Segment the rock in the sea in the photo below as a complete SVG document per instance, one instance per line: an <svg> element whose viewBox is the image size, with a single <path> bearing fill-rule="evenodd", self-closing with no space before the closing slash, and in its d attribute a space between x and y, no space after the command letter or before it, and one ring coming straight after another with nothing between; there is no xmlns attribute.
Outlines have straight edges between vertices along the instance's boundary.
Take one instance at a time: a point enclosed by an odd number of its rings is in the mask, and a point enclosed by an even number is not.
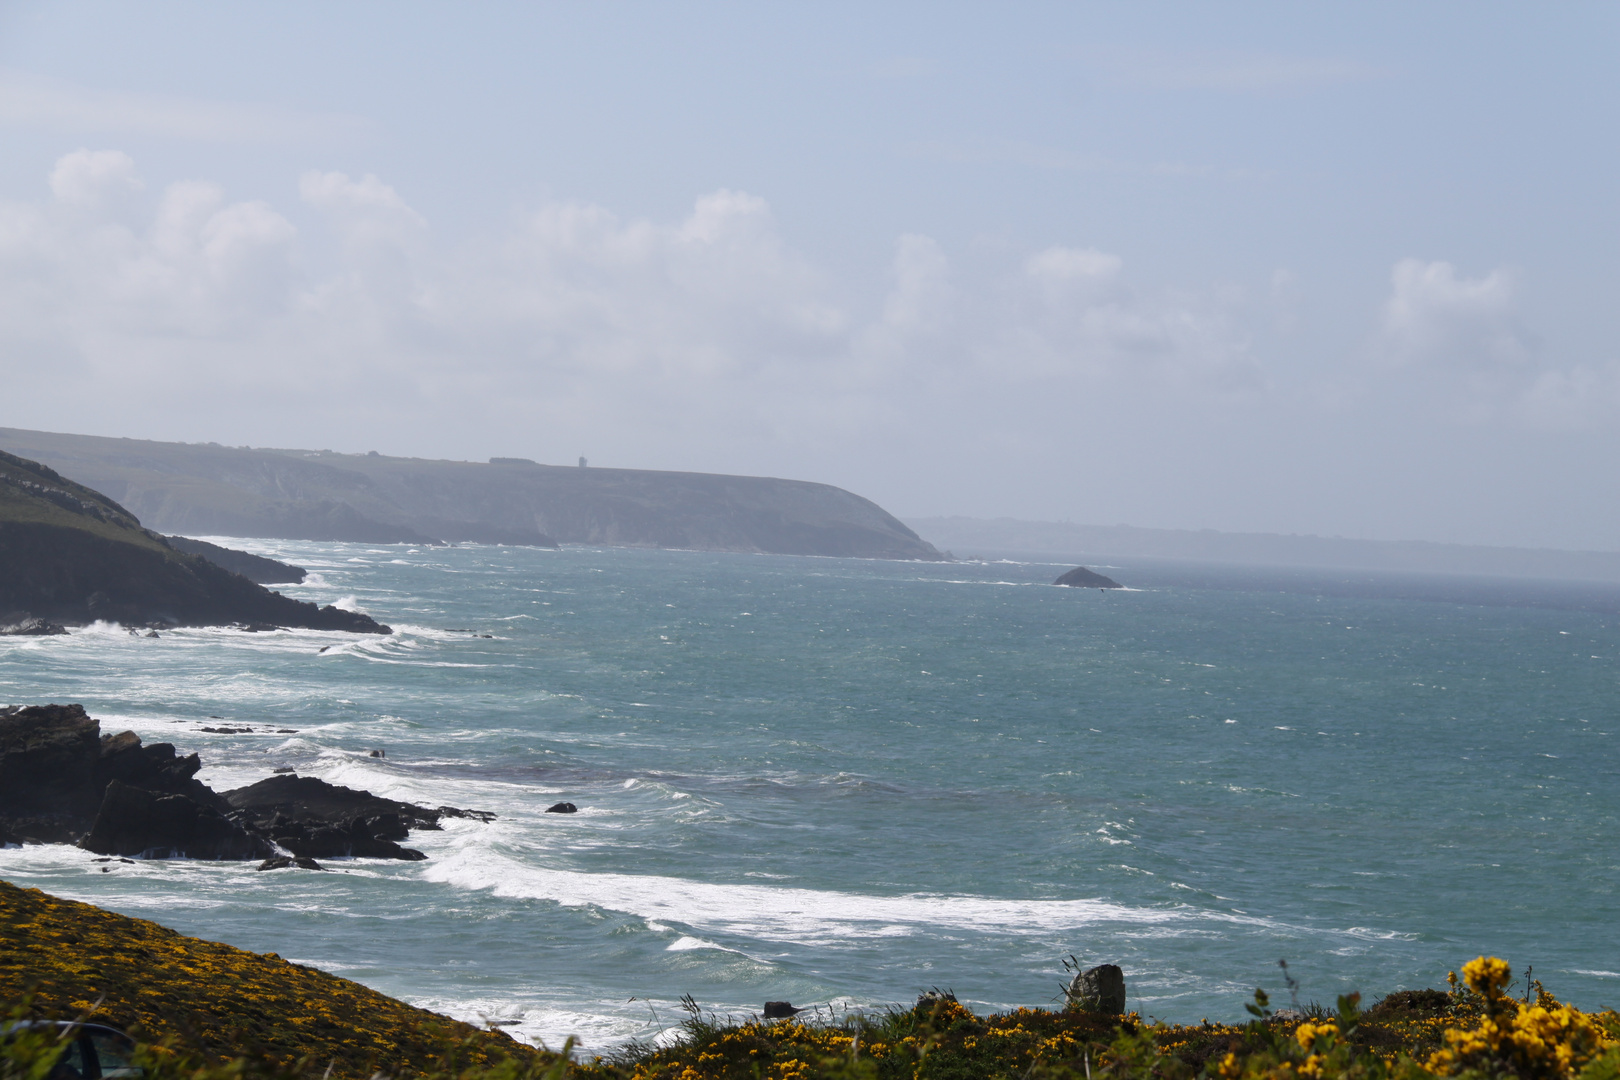
<svg viewBox="0 0 1620 1080"><path fill-rule="evenodd" d="M414 829L438 830L442 811L382 798L365 791L329 784L317 778L282 774L224 794L225 800L257 829L272 837L277 844L299 856L314 858L350 856L420 860L426 857L422 852L398 845Z"/></svg>
<svg viewBox="0 0 1620 1080"><path fill-rule="evenodd" d="M559 802L547 808L545 812L550 813L572 814L577 812L577 806L571 802Z"/></svg>
<svg viewBox="0 0 1620 1080"><path fill-rule="evenodd" d="M99 724L78 705L54 705L0 707L0 820L14 842L73 842L84 832L101 801L95 775L100 743Z"/></svg>
<svg viewBox="0 0 1620 1080"><path fill-rule="evenodd" d="M272 846L234 821L182 794L161 794L113 780L107 786L102 805L82 846L101 855L113 855L228 860L261 859L274 854Z"/></svg>
<svg viewBox="0 0 1620 1080"><path fill-rule="evenodd" d="M1066 993L1068 1007L1080 1011L1113 1015L1121 1015L1125 1012L1126 986L1122 969L1113 964L1104 964L1079 972L1072 980Z"/></svg>
<svg viewBox="0 0 1620 1080"><path fill-rule="evenodd" d="M47 636L64 635L69 632L61 625L31 615L25 612L16 612L0 616L0 636Z"/></svg>
<svg viewBox="0 0 1620 1080"><path fill-rule="evenodd" d="M1078 567L1061 575L1054 583L1056 585L1083 588L1114 589L1123 588L1120 584L1105 576L1096 573L1084 567Z"/></svg>
<svg viewBox="0 0 1620 1080"><path fill-rule="evenodd" d="M278 855L265 859L256 869L260 871L272 870L296 867L313 870L324 870L324 868L313 858Z"/></svg>
<svg viewBox="0 0 1620 1080"><path fill-rule="evenodd" d="M195 778L202 765L197 754L180 755L171 743L144 745L134 731L101 736L99 724L78 705L0 706L0 845L27 843L75 843L111 855L178 855L208 859L266 858L277 855L277 843L296 860L349 856L421 860L425 854L398 844L414 829L438 830L441 816L493 821L493 813L449 807L426 808L286 773L222 796Z"/></svg>
<svg viewBox="0 0 1620 1080"><path fill-rule="evenodd" d="M800 1008L796 1008L786 1001L768 1001L764 1003L763 1015L764 1019L776 1019L789 1018L804 1010Z"/></svg>

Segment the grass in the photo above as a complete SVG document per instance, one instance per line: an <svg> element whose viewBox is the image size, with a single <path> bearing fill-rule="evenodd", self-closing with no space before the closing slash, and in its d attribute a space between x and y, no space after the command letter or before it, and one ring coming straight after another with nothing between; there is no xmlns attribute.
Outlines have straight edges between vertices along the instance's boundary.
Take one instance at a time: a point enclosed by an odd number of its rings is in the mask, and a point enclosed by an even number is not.
<svg viewBox="0 0 1620 1080"><path fill-rule="evenodd" d="M142 1041L146 1080L288 1080L305 1077L423 1077L432 1080L933 1080L1504 1080L1620 1080L1620 1013L1587 1014L1561 1003L1527 978L1536 1002L1509 1000L1507 964L1484 956L1469 963L1449 990L1401 991L1361 1012L1356 994L1286 1021L1273 1015L1263 992L1256 991L1250 1024L1169 1025L1077 1011L1025 1008L979 1017L945 993L926 996L915 1007L805 1021L736 1020L703 1013L689 997L679 1039L669 1046L631 1044L603 1057L577 1060L527 1047L507 1037L427 1012L340 978L283 960L181 935L158 925L0 882L0 1003L14 1002L13 1015L99 1020L122 1027ZM0 1044L0 1080L48 1080L52 1047L16 1040Z"/></svg>
<svg viewBox="0 0 1620 1080"><path fill-rule="evenodd" d="M0 1002L28 1001L27 1013L38 1018L77 1019L91 1014L149 1043L167 1039L175 1051L209 1064L247 1056L269 1070L294 1070L306 1060L318 1074L330 1066L332 1077L369 1077L379 1069L391 1074L436 1072L454 1065L490 1066L510 1058L525 1067L542 1063L543 1055L499 1032L486 1031L407 1004L353 982L267 954L258 954L180 934L156 924L0 881Z"/></svg>

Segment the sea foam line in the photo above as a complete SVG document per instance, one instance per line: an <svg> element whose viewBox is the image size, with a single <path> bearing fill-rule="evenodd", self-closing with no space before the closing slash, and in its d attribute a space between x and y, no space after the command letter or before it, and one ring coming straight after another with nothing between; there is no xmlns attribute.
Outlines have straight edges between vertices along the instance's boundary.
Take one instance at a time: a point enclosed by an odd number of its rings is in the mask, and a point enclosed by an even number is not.
<svg viewBox="0 0 1620 1080"><path fill-rule="evenodd" d="M1196 920L1264 924L1263 919L1185 908L1135 908L1099 899L1047 900L1009 900L975 896L920 893L886 896L760 885L707 883L666 876L584 872L528 865L486 849L443 854L425 867L425 879L471 890L489 890L496 896L549 900L566 907L595 907L723 934L794 944L824 944L868 938L894 937L935 930L1034 936L1101 923L1147 925Z"/></svg>

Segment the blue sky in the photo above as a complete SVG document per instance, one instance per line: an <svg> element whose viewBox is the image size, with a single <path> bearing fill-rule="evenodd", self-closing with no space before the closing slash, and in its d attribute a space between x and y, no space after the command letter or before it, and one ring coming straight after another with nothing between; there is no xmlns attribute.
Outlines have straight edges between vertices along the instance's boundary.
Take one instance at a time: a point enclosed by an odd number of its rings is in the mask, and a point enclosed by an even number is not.
<svg viewBox="0 0 1620 1080"><path fill-rule="evenodd" d="M848 486L897 512L1620 549L1620 339L1616 57L1620 10L1598 4L506 5L7 4L0 18L0 424L103 434L472 458L515 454L545 461L785 475Z"/></svg>

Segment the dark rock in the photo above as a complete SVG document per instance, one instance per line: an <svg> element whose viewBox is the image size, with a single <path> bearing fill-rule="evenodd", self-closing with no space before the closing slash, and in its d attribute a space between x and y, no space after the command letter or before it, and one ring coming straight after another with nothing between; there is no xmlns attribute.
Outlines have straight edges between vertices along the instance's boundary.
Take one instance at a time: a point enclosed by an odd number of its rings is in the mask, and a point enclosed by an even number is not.
<svg viewBox="0 0 1620 1080"><path fill-rule="evenodd" d="M495 821L498 814L491 812L463 809L446 806L439 806L436 811L442 817L473 819L485 823Z"/></svg>
<svg viewBox="0 0 1620 1080"><path fill-rule="evenodd" d="M1077 973L1067 989L1067 1004L1070 1009L1107 1015L1124 1015L1126 998L1126 986L1122 969L1113 964L1103 964Z"/></svg>
<svg viewBox="0 0 1620 1080"><path fill-rule="evenodd" d="M0 708L0 817L8 821L12 835L38 842L70 842L83 832L101 801L95 775L100 748L99 724L78 705L49 705Z"/></svg>
<svg viewBox="0 0 1620 1080"><path fill-rule="evenodd" d="M559 802L547 808L546 813L554 813L569 814L576 813L578 809L576 805L570 802Z"/></svg>
<svg viewBox="0 0 1620 1080"><path fill-rule="evenodd" d="M64 635L69 632L61 625L32 616L25 612L17 612L0 616L0 636L49 636Z"/></svg>
<svg viewBox="0 0 1620 1080"><path fill-rule="evenodd" d="M415 829L438 830L441 816L493 821L493 813L449 807L430 809L295 775L288 766L266 781L221 796L195 778L202 766L198 754L180 755L171 743L144 745L133 731L101 736L98 723L78 705L0 706L0 843L78 843L104 854L175 854L208 859L261 858L275 854L271 837L296 859L345 856L422 860L424 853L399 845ZM218 728L224 733L250 732L251 728Z"/></svg>
<svg viewBox="0 0 1620 1080"><path fill-rule="evenodd" d="M255 869L263 871L296 867L313 870L324 870L325 868L312 858L277 855L266 859Z"/></svg>
<svg viewBox="0 0 1620 1080"><path fill-rule="evenodd" d="M370 752L370 756L374 758L383 758L386 756L384 751L380 749L374 749Z"/></svg>
<svg viewBox="0 0 1620 1080"><path fill-rule="evenodd" d="M118 735L103 736L95 770L95 782L98 792L114 781L156 792L183 795L219 814L227 814L232 809L221 796L194 778L201 767L200 757L195 753L180 757L172 744L162 743L143 746L135 733L126 731Z"/></svg>
<svg viewBox="0 0 1620 1080"><path fill-rule="evenodd" d="M68 626L93 621L115 622L128 627L247 624L372 633L391 632L366 615L289 599L199 556L179 552L158 535L145 529L129 511L100 493L66 479L39 463L0 452L0 603L0 611L24 611L40 619Z"/></svg>
<svg viewBox="0 0 1620 1080"><path fill-rule="evenodd" d="M300 584L308 577L305 569L268 558L181 536L166 536L166 540L170 547L187 554L198 555L227 570L245 577L258 584Z"/></svg>
<svg viewBox="0 0 1620 1080"><path fill-rule="evenodd" d="M269 857L274 851L266 841L216 811L182 794L164 794L130 786L116 780L109 783L94 824L81 846L98 854L158 857L176 856L216 860L238 860Z"/></svg>
<svg viewBox="0 0 1620 1080"><path fill-rule="evenodd" d="M1084 567L1078 567L1061 575L1053 584L1057 585L1084 588L1113 589L1123 588L1120 584L1105 576L1096 573Z"/></svg>
<svg viewBox="0 0 1620 1080"><path fill-rule="evenodd" d="M258 830L274 838L275 842L294 854L313 858L351 856L419 860L427 857L419 851L402 847L396 842L407 837L411 829L439 829L440 811L375 796L366 791L328 784L322 780L282 773L248 787L225 793L224 799Z"/></svg>
<svg viewBox="0 0 1620 1080"><path fill-rule="evenodd" d="M764 1003L763 1017L767 1019L791 1018L804 1009L796 1008L786 1001L768 1001Z"/></svg>

